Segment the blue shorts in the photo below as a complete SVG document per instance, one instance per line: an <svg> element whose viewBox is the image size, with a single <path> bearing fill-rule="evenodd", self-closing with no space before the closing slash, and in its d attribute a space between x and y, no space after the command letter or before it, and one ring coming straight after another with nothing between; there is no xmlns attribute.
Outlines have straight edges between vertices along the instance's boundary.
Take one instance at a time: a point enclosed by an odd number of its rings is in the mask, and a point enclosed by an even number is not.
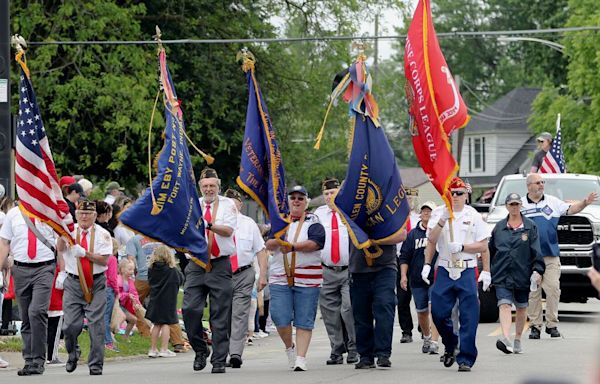
<svg viewBox="0 0 600 384"><path fill-rule="evenodd" d="M511 289L496 286L495 288L497 300L497 305L507 304L510 305L514 304L516 308L527 308L529 299L529 290Z"/></svg>
<svg viewBox="0 0 600 384"><path fill-rule="evenodd" d="M270 284L269 287L271 296L270 303L270 311L271 317L276 327L287 327L293 323L296 328L311 330L313 329L317 311L318 300L320 291L320 287L290 287L286 285L282 285Z"/></svg>
<svg viewBox="0 0 600 384"><path fill-rule="evenodd" d="M424 312L428 311L429 307L430 300L431 286L429 287L411 287L412 294L414 299L416 310L417 313Z"/></svg>

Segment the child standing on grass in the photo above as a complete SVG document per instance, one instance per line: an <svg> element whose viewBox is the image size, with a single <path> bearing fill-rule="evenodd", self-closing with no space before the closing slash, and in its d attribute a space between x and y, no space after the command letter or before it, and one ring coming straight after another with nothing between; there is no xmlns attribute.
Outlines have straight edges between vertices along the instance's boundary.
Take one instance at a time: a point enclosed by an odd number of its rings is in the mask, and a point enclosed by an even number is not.
<svg viewBox="0 0 600 384"><path fill-rule="evenodd" d="M133 262L127 259L122 259L119 264L119 272L117 280L118 286L118 297L120 305L126 317L127 324L123 338L127 342L131 332L137 321L136 312L136 306L141 305L139 301L139 296L135 286L134 273L134 266Z"/></svg>
<svg viewBox="0 0 600 384"><path fill-rule="evenodd" d="M155 249L151 257L148 268L148 282L150 286L149 302L146 314L146 318L154 324L151 333L151 348L147 355L152 358L159 357L173 357L177 355L168 349L169 336L170 334L169 325L174 324L178 324L179 320L176 312L177 296L179 291L179 287L183 281L183 277L177 266L173 251L168 247L161 245ZM161 340L161 348L160 352L156 349L159 336Z"/></svg>

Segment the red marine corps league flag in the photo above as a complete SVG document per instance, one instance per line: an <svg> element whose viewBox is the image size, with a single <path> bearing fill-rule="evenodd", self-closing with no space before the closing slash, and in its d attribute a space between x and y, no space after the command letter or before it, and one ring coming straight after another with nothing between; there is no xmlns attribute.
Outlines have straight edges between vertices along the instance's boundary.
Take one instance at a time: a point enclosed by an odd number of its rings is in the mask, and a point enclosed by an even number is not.
<svg viewBox="0 0 600 384"><path fill-rule="evenodd" d="M452 155L448 137L454 130L465 127L470 118L464 103L441 51L433 25L429 0L420 0L409 28L406 42L404 59L405 75L407 80L406 89L411 119L411 129L415 153L421 166L450 209L451 209L451 197L449 193L449 183L456 174L459 167Z"/></svg>

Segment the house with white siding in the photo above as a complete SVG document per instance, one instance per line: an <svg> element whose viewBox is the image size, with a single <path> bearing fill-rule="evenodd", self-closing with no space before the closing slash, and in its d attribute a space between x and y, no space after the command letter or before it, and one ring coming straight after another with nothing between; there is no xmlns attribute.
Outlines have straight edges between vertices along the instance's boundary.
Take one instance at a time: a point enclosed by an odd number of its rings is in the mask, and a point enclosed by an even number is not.
<svg viewBox="0 0 600 384"><path fill-rule="evenodd" d="M532 103L539 92L540 88L517 88L502 97L494 103L486 107L481 113L473 114L470 122L464 129L464 137L461 150L459 176L469 182L473 188L486 189L496 186L503 176L509 174L521 173L529 170L533 153L536 149L536 136L529 126L528 120L531 113Z"/></svg>

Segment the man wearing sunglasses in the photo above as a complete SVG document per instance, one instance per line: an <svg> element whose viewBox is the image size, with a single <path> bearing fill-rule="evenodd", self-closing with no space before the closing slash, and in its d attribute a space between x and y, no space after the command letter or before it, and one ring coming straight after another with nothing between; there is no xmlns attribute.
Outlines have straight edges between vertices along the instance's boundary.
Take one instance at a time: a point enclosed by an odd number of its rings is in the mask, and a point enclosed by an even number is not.
<svg viewBox="0 0 600 384"><path fill-rule="evenodd" d="M461 178L454 177L449 185L452 196L452 209L454 218L450 220L450 213L446 206L436 209L428 223L428 243L425 253L425 263L420 276L428 285L434 248L439 252L437 273L431 294L431 307L434 324L438 330L445 348L443 359L444 366L451 367L456 360L459 365L458 371L469 372L477 357L476 335L479 318L479 303L476 279L477 254L482 254L484 270L480 273L479 281L483 281L483 289L487 290L491 282L488 253L486 251L489 232L480 214L473 208L467 205L467 187ZM458 336L454 333L451 314L457 299L460 313L460 352L455 357L455 349L458 344Z"/></svg>
<svg viewBox="0 0 600 384"><path fill-rule="evenodd" d="M527 315L527 310L531 283L536 287L545 271L545 266L541 252L537 227L534 222L521 214L522 198L516 193L511 193L506 197L505 204L508 211L508 216L497 223L492 232L489 244L492 278L494 284L500 316L502 335L496 342L496 347L506 354L522 352L521 339ZM516 306L515 333L514 345L509 341L512 318L512 305Z"/></svg>
<svg viewBox="0 0 600 384"><path fill-rule="evenodd" d="M585 199L571 204L565 202L553 196L544 194L545 182L540 173L530 173L526 179L528 194L522 198L522 209L523 215L531 219L536 223L539 233L541 250L545 265L545 273L540 286L546 294L546 332L553 338L562 337L557 328L558 322L558 305L560 297L560 253L558 241L557 226L561 215L570 215L578 213L598 198L598 194L594 192L590 193ZM530 293L529 299L528 316L530 320L530 339L540 339L543 322L541 296L541 290L539 290Z"/></svg>
<svg viewBox="0 0 600 384"><path fill-rule="evenodd" d="M550 150L553 138L552 134L548 132L543 132L536 139L539 149L535 154L530 171L530 173L535 173L539 170L548 151Z"/></svg>

